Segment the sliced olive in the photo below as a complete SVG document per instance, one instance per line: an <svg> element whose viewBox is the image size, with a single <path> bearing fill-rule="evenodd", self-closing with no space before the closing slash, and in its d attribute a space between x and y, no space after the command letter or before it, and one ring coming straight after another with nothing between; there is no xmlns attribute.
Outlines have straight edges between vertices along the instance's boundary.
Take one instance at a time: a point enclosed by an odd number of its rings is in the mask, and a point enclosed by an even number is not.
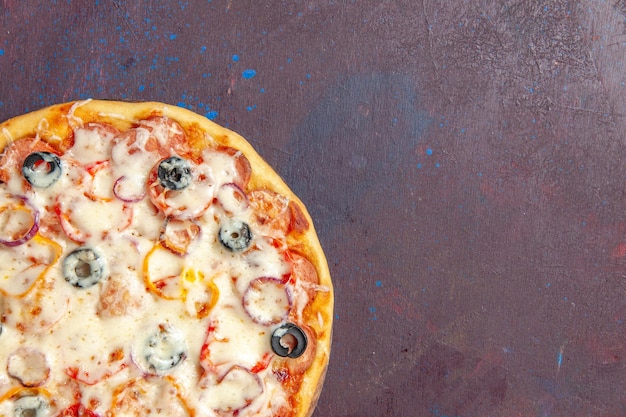
<svg viewBox="0 0 626 417"><path fill-rule="evenodd" d="M61 167L61 162L58 156L49 152L34 152L27 156L22 165L22 174L27 181L35 187L42 188L46 188L52 186L60 177L62 172Z"/></svg>
<svg viewBox="0 0 626 417"><path fill-rule="evenodd" d="M47 414L48 403L45 399L40 396L29 395L20 398L15 401L13 411L13 417L42 417Z"/></svg>
<svg viewBox="0 0 626 417"><path fill-rule="evenodd" d="M186 348L184 339L182 335L171 327L166 325L160 325L158 331L149 336L145 343L144 357L150 370L158 374L175 367L185 359L186 355Z"/></svg>
<svg viewBox="0 0 626 417"><path fill-rule="evenodd" d="M223 246L229 250L235 252L242 252L250 246L252 239L252 234L249 226L247 223L233 219L228 219L222 223L219 232L219 239Z"/></svg>
<svg viewBox="0 0 626 417"><path fill-rule="evenodd" d="M299 327L292 323L285 323L273 331L271 338L271 346L273 351L278 355L282 357L297 358L301 356L306 350L308 342L305 332Z"/></svg>
<svg viewBox="0 0 626 417"><path fill-rule="evenodd" d="M76 287L83 288L87 288L93 286L103 278L105 265L104 259L93 249L83 247L75 250L66 257L63 263L63 273L67 282Z"/></svg>
<svg viewBox="0 0 626 417"><path fill-rule="evenodd" d="M161 185L166 188L172 190L181 190L189 186L192 180L190 164L185 160L175 155L160 162L158 168L158 178Z"/></svg>

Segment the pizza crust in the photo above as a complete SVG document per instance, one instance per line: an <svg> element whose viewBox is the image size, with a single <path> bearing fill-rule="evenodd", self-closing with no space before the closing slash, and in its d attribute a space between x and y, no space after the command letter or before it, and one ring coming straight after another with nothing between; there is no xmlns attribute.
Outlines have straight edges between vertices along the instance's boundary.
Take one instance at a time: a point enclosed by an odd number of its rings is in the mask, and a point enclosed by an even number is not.
<svg viewBox="0 0 626 417"><path fill-rule="evenodd" d="M312 219L305 206L280 177L242 136L186 109L157 102L128 102L97 100L87 100L56 105L10 119L0 125L0 149L4 149L9 142L25 137L33 137L47 143L62 153L72 145L66 139L74 127L93 122L108 123L123 131L132 127L140 120L159 115L166 116L178 122L186 130L194 150L199 151L206 147L218 145L232 147L243 153L250 163L252 171L248 189L267 189L286 196L296 207L299 226L297 231L288 235L288 243L313 263L324 291L317 292L315 299L306 309L307 322L314 330L317 337L316 354L310 366L305 372L303 381L292 401L298 417L311 416L321 391L328 364L331 345L334 297L332 283L326 259L314 228Z"/></svg>

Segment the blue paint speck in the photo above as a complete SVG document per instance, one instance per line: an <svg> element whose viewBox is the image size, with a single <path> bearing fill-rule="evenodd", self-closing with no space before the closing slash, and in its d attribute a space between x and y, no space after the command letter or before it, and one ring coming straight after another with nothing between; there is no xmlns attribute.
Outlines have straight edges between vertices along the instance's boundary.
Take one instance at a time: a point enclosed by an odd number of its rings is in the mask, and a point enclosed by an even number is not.
<svg viewBox="0 0 626 417"><path fill-rule="evenodd" d="M145 89L145 85L141 85L138 87L138 91L140 92L143 92Z"/></svg>
<svg viewBox="0 0 626 417"><path fill-rule="evenodd" d="M216 111L210 111L206 113L205 112L205 117L209 119L210 120L215 120L217 118L218 114L218 112Z"/></svg>
<svg viewBox="0 0 626 417"><path fill-rule="evenodd" d="M433 154L433 150L431 148L427 148L426 151L426 155L431 156Z"/></svg>
<svg viewBox="0 0 626 417"><path fill-rule="evenodd" d="M239 55L235 54L232 57L232 61L235 62L239 62L240 58Z"/></svg>
<svg viewBox="0 0 626 417"><path fill-rule="evenodd" d="M206 46L202 46L200 49L201 52L206 52L207 48Z"/></svg>
<svg viewBox="0 0 626 417"><path fill-rule="evenodd" d="M377 280L376 283L376 287L380 287L382 286L382 282L379 280Z"/></svg>
<svg viewBox="0 0 626 417"><path fill-rule="evenodd" d="M177 37L177 35L175 34L170 34L169 39L171 40L175 40Z"/></svg>
<svg viewBox="0 0 626 417"><path fill-rule="evenodd" d="M247 69L242 72L242 77L245 79L251 79L256 76L256 71L253 69Z"/></svg>
<svg viewBox="0 0 626 417"><path fill-rule="evenodd" d="M4 49L0 49L0 56L3 56L5 54L5 50Z"/></svg>

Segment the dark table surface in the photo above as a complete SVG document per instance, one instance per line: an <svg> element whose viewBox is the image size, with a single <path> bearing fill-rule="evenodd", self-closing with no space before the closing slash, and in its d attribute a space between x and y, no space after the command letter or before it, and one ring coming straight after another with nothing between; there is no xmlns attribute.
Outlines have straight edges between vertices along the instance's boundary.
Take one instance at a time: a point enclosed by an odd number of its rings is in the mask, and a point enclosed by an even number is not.
<svg viewBox="0 0 626 417"><path fill-rule="evenodd" d="M619 0L475 0L342 0L278 1L222 0L158 1L0 0L0 120L55 103L88 97L161 101L192 109L244 135L279 172L310 209L328 258L336 289L335 337L328 378L314 417L448 416L626 416L626 140L626 2Z"/></svg>

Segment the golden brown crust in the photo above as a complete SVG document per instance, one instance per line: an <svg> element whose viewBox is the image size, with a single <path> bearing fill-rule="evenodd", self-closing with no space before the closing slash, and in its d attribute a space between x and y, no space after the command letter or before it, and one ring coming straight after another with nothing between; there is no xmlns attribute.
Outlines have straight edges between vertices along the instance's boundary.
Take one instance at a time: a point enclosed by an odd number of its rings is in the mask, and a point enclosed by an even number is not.
<svg viewBox="0 0 626 417"><path fill-rule="evenodd" d="M318 291L314 300L307 305L303 314L306 319L306 324L312 328L317 338L316 355L310 367L306 370L301 384L292 400L296 417L311 416L320 393L329 360L333 314L333 288L327 262L314 228L312 220L304 205L279 176L262 158L243 137L189 110L156 102L128 102L93 100L85 101L60 104L10 119L0 125L0 149L4 149L7 144L17 139L31 137L47 143L60 152L67 150L73 144L72 128L92 122L108 123L123 132L136 125L138 121L154 116L165 116L178 122L186 131L193 151L198 151L208 146L227 146L242 152L250 163L252 170L248 186L248 190L263 189L274 191L287 197L290 202L291 230L288 236L288 244L309 259L315 267L323 291Z"/></svg>

